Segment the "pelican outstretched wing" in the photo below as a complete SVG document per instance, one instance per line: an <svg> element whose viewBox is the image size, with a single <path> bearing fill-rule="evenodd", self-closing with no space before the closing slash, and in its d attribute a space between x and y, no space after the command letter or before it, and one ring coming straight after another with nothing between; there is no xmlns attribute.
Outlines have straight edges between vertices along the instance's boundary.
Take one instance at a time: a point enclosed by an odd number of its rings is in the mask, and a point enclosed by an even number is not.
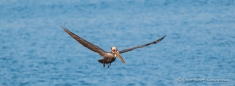
<svg viewBox="0 0 235 86"><path fill-rule="evenodd" d="M61 28L73 38L81 44L91 50L98 53L102 56L107 52L97 46L89 42L75 34L69 31L65 26L61 25Z"/></svg>
<svg viewBox="0 0 235 86"><path fill-rule="evenodd" d="M161 38L155 41L145 44L134 47L126 49L119 51L119 53L124 53L138 48L142 48L146 46L148 46L152 44L155 44L159 42L164 39L164 37L166 36L166 35Z"/></svg>

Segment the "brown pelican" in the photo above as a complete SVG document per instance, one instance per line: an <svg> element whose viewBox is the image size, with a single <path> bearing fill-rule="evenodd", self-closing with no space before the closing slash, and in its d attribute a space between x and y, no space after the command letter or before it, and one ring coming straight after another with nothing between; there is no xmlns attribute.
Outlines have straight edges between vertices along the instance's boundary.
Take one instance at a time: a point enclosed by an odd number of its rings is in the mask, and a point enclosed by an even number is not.
<svg viewBox="0 0 235 86"><path fill-rule="evenodd" d="M103 59L99 59L98 62L99 62L104 65L102 66L105 67L105 64L108 64L108 68L110 67L111 63L115 61L116 57L118 57L122 62L123 63L125 64L125 62L120 54L123 53L139 48L140 48L153 44L155 44L161 41L166 35L159 39L155 41L145 44L130 48L119 51L118 50L117 48L113 46L112 48L111 46L111 52L107 52L95 45L89 42L75 34L69 31L66 27L62 26L60 27L73 38L81 44L91 50L99 54L103 57Z"/></svg>

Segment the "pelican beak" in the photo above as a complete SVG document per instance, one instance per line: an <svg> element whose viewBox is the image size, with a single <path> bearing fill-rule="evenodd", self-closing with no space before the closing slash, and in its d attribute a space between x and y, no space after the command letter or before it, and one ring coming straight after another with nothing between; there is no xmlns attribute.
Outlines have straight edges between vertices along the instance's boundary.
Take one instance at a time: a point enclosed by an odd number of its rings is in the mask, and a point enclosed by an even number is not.
<svg viewBox="0 0 235 86"><path fill-rule="evenodd" d="M122 57L118 51L116 51L114 52L121 61L125 64L125 62Z"/></svg>

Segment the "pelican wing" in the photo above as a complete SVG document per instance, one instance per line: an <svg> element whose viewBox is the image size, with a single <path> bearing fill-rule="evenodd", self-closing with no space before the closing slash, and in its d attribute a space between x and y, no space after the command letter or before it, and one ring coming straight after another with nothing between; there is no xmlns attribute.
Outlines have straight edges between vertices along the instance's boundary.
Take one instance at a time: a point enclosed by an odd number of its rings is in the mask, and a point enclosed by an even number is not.
<svg viewBox="0 0 235 86"><path fill-rule="evenodd" d="M161 38L155 41L145 44L134 47L126 49L119 51L119 53L124 53L138 48L142 48L146 46L148 46L152 44L155 44L159 42L164 39L164 37L166 36L166 35Z"/></svg>
<svg viewBox="0 0 235 86"><path fill-rule="evenodd" d="M107 52L97 46L87 41L73 33L69 31L66 27L62 26L61 27L62 29L77 41L84 46L93 51L98 53L102 56Z"/></svg>

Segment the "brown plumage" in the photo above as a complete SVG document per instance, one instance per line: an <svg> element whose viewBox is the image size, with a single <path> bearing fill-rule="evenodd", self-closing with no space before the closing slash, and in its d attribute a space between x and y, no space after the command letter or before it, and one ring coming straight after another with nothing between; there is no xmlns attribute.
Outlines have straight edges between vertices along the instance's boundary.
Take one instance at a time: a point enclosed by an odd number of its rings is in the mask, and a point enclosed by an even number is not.
<svg viewBox="0 0 235 86"><path fill-rule="evenodd" d="M161 41L162 40L163 40L166 35L159 39L155 41L142 45L126 49L119 51L118 50L116 47L111 47L111 52L107 52L95 45L89 42L75 34L69 31L66 27L62 26L61 27L62 29L77 41L84 46L93 51L100 54L100 55L104 58L97 61L103 64L103 67L105 67L105 64L109 64L108 67L109 68L112 62L114 62L117 56L124 64L125 62L120 54L120 53L124 53L135 49L140 48L151 45L151 44L155 44Z"/></svg>

